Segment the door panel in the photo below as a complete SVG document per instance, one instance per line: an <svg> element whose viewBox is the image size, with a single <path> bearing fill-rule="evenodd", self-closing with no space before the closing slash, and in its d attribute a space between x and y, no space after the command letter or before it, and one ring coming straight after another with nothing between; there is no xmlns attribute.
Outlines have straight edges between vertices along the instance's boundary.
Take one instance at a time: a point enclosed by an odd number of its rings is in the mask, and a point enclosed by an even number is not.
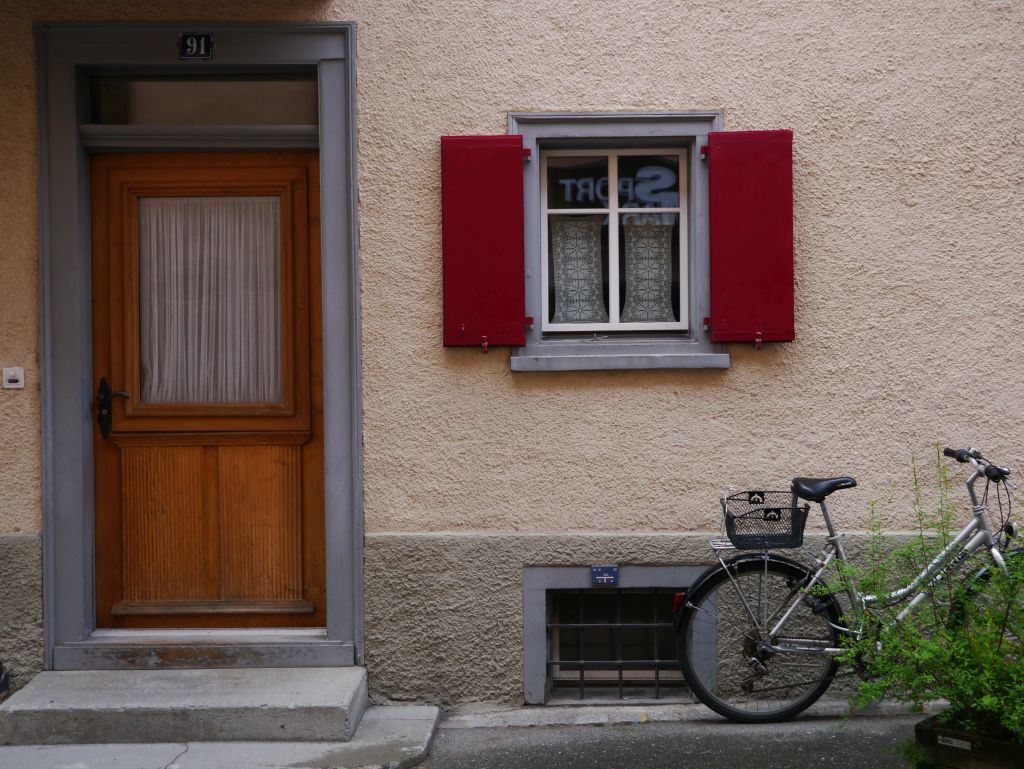
<svg viewBox="0 0 1024 769"><path fill-rule="evenodd" d="M93 211L94 377L97 388L102 377L129 397L113 398L109 439L95 431L97 626L106 627L324 626L323 472L317 160L314 152L259 153L129 154L95 156L92 163Z"/></svg>
<svg viewBox="0 0 1024 769"><path fill-rule="evenodd" d="M201 446L169 447L140 446L121 450L122 488L125 602L157 602L178 599L199 600L207 594L205 556L203 545L206 539L204 507L204 450Z"/></svg>

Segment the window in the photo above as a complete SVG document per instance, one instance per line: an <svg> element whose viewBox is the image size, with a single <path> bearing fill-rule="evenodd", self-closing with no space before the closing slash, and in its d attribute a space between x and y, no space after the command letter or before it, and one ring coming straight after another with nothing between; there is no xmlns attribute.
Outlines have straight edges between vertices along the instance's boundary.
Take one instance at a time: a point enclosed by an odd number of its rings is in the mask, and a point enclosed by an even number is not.
<svg viewBox="0 0 1024 769"><path fill-rule="evenodd" d="M545 269L542 274L543 330L552 332L683 331L687 329L687 306L688 248L686 206L686 155L682 149L587 150L553 150L541 152L541 240Z"/></svg>
<svg viewBox="0 0 1024 769"><path fill-rule="evenodd" d="M792 132L784 129L724 132L720 113L597 114L512 113L507 135L441 136L442 245L444 278L443 340L446 347L512 345L511 368L517 371L686 368L725 368L731 364L723 342L785 342L794 340Z"/></svg>
<svg viewBox="0 0 1024 769"><path fill-rule="evenodd" d="M679 669L673 629L673 589L650 589L610 590L606 588L548 591L548 652L547 671L548 701L598 699L659 699L683 696L687 701L691 699Z"/></svg>
<svg viewBox="0 0 1024 769"><path fill-rule="evenodd" d="M144 77L120 75L94 75L89 78L90 122L94 124L184 126L209 125L318 125L317 82L315 77L281 79L253 76L218 76L202 78Z"/></svg>
<svg viewBox="0 0 1024 769"><path fill-rule="evenodd" d="M714 113L568 115L518 112L510 116L510 133L521 134L533 160L526 165L524 190L526 315L534 319L526 334L526 344L512 353L513 371L637 368L727 368L729 355L711 342L703 323L708 314L707 174L698 154L710 131L721 128L721 115Z"/></svg>
<svg viewBox="0 0 1024 769"><path fill-rule="evenodd" d="M679 672L672 626L674 595L692 585L704 570L704 566L659 566L632 564L620 566L618 586L594 586L591 566L544 566L523 568L523 674L524 700L529 704L577 700L689 698L689 693ZM710 657L702 664L714 664Z"/></svg>

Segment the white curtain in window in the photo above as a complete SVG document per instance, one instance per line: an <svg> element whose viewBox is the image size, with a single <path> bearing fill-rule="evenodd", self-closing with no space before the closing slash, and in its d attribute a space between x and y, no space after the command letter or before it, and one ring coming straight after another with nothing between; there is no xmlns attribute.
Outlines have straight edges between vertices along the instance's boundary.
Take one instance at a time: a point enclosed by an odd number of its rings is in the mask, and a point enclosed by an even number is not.
<svg viewBox="0 0 1024 769"><path fill-rule="evenodd" d="M624 307L621 318L622 322L673 322L677 320L672 305L672 242L673 226L664 224L639 222L641 223L624 223L626 289Z"/></svg>
<svg viewBox="0 0 1024 769"><path fill-rule="evenodd" d="M281 400L280 303L280 214L278 197L180 197L144 198L138 201L140 340L142 400L149 403L267 403Z"/></svg>
<svg viewBox="0 0 1024 769"><path fill-rule="evenodd" d="M580 216L552 215L549 220L555 294L553 323L587 322L608 322L608 315L602 282L602 224L603 216Z"/></svg>

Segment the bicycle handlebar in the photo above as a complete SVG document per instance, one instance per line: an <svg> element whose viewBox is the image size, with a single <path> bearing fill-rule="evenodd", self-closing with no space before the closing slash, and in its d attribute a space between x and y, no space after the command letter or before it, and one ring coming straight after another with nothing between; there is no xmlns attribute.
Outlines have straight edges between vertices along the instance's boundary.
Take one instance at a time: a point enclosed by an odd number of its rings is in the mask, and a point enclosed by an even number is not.
<svg viewBox="0 0 1024 769"><path fill-rule="evenodd" d="M978 472L984 475L988 480L997 482L1004 481L1010 474L1009 468L997 466L984 458L979 450L974 448L962 449L954 449L947 447L943 449L943 455L954 459L960 463L970 462Z"/></svg>
<svg viewBox="0 0 1024 769"><path fill-rule="evenodd" d="M980 451L972 448L968 449L954 449L947 447L942 450L944 456L956 459L960 463L966 463L971 459L981 459Z"/></svg>

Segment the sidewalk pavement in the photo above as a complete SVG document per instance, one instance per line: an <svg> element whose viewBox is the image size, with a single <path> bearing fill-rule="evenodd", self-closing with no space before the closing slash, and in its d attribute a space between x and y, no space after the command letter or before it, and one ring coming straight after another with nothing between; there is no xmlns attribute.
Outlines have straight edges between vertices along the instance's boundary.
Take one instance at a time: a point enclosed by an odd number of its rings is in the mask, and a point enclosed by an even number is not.
<svg viewBox="0 0 1024 769"><path fill-rule="evenodd" d="M849 715L846 701L820 702L799 718L783 723L752 725L729 723L700 704L637 706L567 706L507 709L483 706L465 706L446 715L422 769L739 769L748 765L772 769L809 769L832 766L848 769L904 769L901 746L913 738L913 727L924 715L908 713L906 706L885 703L858 714Z"/></svg>
<svg viewBox="0 0 1024 769"><path fill-rule="evenodd" d="M125 744L0 747L0 768L17 769L398 769L418 765L426 769L725 769L752 765L775 769L808 769L819 766L841 766L845 769L903 769L898 745L913 736L913 724L923 716L907 714L905 706L884 704L848 717L845 700L818 703L803 716L791 722L754 726L729 723L699 704L605 705L563 705L543 707L463 706L449 712L433 735L438 709L428 706L371 706L353 740L347 743L273 742Z"/></svg>

